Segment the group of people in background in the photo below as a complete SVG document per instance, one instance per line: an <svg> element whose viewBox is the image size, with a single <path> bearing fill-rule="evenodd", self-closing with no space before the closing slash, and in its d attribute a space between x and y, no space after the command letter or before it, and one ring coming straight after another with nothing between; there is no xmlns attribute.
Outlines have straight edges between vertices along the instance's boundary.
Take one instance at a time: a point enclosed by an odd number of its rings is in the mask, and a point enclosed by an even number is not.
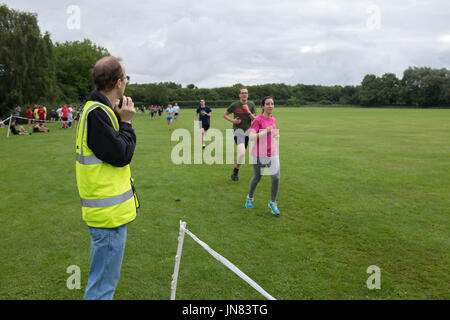
<svg viewBox="0 0 450 320"><path fill-rule="evenodd" d="M22 108L19 104L14 110L10 125L10 133L17 135L28 135L32 132L36 133L39 132L50 132L50 130L47 126L47 122L56 122L60 123L60 129L68 129L75 125L82 111L82 107L64 105L55 110L51 108L50 113L45 105L38 105L36 104L32 107L27 107L26 112L26 118L21 117ZM27 131L23 126L19 126L17 130L15 125L18 125L20 119L26 119L28 128L31 132Z"/></svg>
<svg viewBox="0 0 450 320"><path fill-rule="evenodd" d="M155 118L157 113L160 119L162 113L164 109L163 106L150 105L147 109L148 109L150 115L152 120L153 120L154 116ZM145 108L146 107L142 108L143 112L145 112Z"/></svg>
<svg viewBox="0 0 450 320"><path fill-rule="evenodd" d="M152 120L158 114L159 119L163 113L164 112L165 113L165 117L169 127L170 132L172 130L172 126L173 120L177 121L178 120L180 108L176 102L174 105L170 104L166 107L165 107L161 105L151 105L146 108L145 106L141 106L140 110L143 114L147 109L149 112L149 114Z"/></svg>

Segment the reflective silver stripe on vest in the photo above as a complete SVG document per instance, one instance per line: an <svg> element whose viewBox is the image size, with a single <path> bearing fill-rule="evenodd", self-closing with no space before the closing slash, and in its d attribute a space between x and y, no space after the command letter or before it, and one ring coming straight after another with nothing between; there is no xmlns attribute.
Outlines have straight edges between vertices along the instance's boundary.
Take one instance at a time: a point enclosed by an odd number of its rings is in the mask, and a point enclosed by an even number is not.
<svg viewBox="0 0 450 320"><path fill-rule="evenodd" d="M100 199L85 199L81 198L82 206L85 207L96 208L100 208L112 206L120 204L130 199L134 196L133 190L131 189L122 194L108 198Z"/></svg>
<svg viewBox="0 0 450 320"><path fill-rule="evenodd" d="M102 164L103 162L102 160L98 159L95 155L89 156L83 156L77 153L76 156L76 161L84 165L91 165Z"/></svg>

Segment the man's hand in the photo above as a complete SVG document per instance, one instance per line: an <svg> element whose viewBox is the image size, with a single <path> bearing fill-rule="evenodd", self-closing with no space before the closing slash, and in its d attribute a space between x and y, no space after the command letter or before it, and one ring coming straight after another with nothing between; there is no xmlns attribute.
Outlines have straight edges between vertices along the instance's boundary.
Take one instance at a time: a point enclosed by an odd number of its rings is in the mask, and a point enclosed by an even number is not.
<svg viewBox="0 0 450 320"><path fill-rule="evenodd" d="M123 101L121 109L117 108L116 109L120 116L122 122L126 122L131 124L131 121L134 116L136 112L133 101L130 97L123 96Z"/></svg>
<svg viewBox="0 0 450 320"><path fill-rule="evenodd" d="M243 107L244 111L245 110L252 120L256 119L255 118L255 117L251 110L249 109L248 104L244 104Z"/></svg>
<svg viewBox="0 0 450 320"><path fill-rule="evenodd" d="M238 117L237 117L233 119L233 123L236 124L240 124L242 120Z"/></svg>

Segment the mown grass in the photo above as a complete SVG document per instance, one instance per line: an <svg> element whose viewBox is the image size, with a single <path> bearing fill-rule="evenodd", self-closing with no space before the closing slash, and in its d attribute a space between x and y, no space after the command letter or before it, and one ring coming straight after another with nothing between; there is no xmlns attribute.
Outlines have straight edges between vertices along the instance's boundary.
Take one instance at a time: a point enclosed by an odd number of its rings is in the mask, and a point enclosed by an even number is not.
<svg viewBox="0 0 450 320"><path fill-rule="evenodd" d="M174 165L170 157L172 148L178 143L170 141L171 135L163 118L151 120L148 115L138 114L133 123L138 141L131 167L141 202L138 218L129 225L127 243L120 281L116 291L115 299L169 299L180 220L186 221L188 229L237 266L277 299L449 299L450 156L450 110L331 108L275 109L280 135L281 186L278 201L282 216L273 217L266 206L270 193L270 178L264 176L256 192L254 209L248 212L243 206L252 172L250 165L243 165L238 184L230 180L232 165ZM6 129L0 129L0 156L2 184L0 188L0 299L81 299L87 282L90 253L89 231L81 218L80 205L75 180L74 129L60 130L51 124L51 133L6 137ZM186 235L178 283L177 299L265 299L261 295L212 257ZM66 268L74 264L81 268L81 290L68 290ZM376 264L381 270L381 290L368 290L366 268ZM174 123L174 128L186 128L193 132L194 110L182 110L179 121ZM224 131L232 126L222 118L224 109L214 109L211 127Z"/></svg>

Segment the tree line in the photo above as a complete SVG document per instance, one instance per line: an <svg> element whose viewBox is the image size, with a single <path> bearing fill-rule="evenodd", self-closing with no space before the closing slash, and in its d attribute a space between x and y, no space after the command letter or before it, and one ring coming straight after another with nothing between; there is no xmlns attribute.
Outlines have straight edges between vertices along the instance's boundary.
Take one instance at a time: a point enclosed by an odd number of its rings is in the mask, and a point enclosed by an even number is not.
<svg viewBox="0 0 450 320"><path fill-rule="evenodd" d="M328 86L299 84L295 85L277 84L268 84L247 86L251 99L258 100L266 96L272 96L278 105L297 107L308 105L347 105L367 107L374 107L378 106L387 107L450 107L450 71L446 69L434 69L426 67L409 67L403 74L402 80L392 73L386 73L380 77L370 74L365 76L360 85L354 86ZM197 106L201 98L205 98L211 107L227 107L232 99L237 99L238 90L245 85L237 84L230 87L224 87L207 89L197 88L193 83L184 88L180 84L169 82L149 84L132 84L127 87L127 94L133 97L134 101L139 104L163 105L176 102L182 107L192 107Z"/></svg>
<svg viewBox="0 0 450 320"><path fill-rule="evenodd" d="M88 99L93 86L91 72L96 61L102 57L109 55L108 50L93 43L89 40L58 43L53 43L48 32L41 34L36 14L9 9L6 5L0 5L0 116L6 116L18 105L26 105L43 104L51 106L62 104L82 104ZM330 86L297 84L291 85L277 83L247 86L251 99L257 101L265 96L273 96L278 105L297 107L307 105L348 105L370 107L378 106L437 107L450 107L450 71L444 68L436 69L425 67L408 67L400 80L394 73L386 73L380 77L370 74L365 76L360 85ZM125 94L131 96L137 105L165 105L176 102L182 107L197 107L200 99L204 98L211 107L227 107L233 99L237 99L237 91L244 85L239 83L232 86L213 88L199 88L192 83L185 87L175 82L161 82L144 84L128 84Z"/></svg>

